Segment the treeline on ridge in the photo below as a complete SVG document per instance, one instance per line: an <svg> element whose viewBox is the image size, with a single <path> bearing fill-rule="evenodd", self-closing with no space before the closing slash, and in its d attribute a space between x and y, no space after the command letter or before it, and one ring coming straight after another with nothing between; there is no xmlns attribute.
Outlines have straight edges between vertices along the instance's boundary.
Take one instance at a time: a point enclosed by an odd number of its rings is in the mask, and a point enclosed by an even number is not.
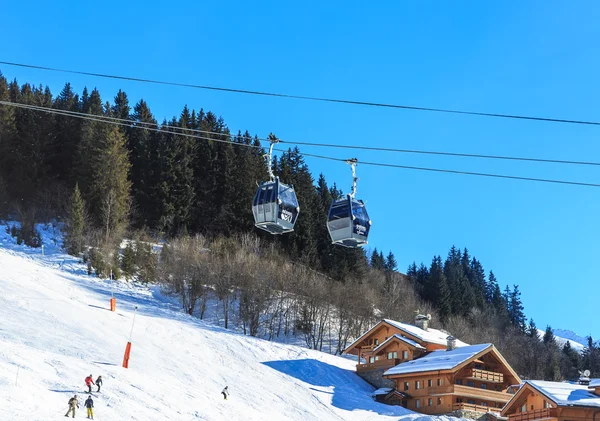
<svg viewBox="0 0 600 421"><path fill-rule="evenodd" d="M112 102L104 101L97 89L76 94L68 82L56 98L47 87L9 82L0 74L0 100L98 116L110 116L129 121L125 126L0 105L0 218L16 217L23 223L17 235L36 245L34 222L63 217L67 224L66 247L71 254L80 255L88 262L90 273L106 276L113 274L161 282L173 293L178 295L185 310L201 316L208 297L214 294L220 302L222 322L227 324L230 317L239 320L248 334L270 338L291 334L303 335L309 347L340 353L349 338L357 337L369 324L383 317L411 322L417 309L434 315L434 326L447 329L468 343L493 342L524 377L549 379L572 378L578 369L587 368L600 375L600 351L592 345L582 357L570 348L560 349L552 338L539 339L532 320L527 324L518 286L502 290L492 272L487 277L481 263L466 250L451 249L445 262L437 255L429 266L412 264L404 275L398 272L394 253L347 249L331 245L325 223L329 204L343 193L322 174L315 180L298 149L289 149L274 160L274 173L295 187L302 210L293 234L275 237L254 231L251 204L257 182L268 178L259 139L248 130L231 133L223 119L210 112L184 107L178 117L158 122L143 99L131 106L125 92L119 91ZM157 259L150 245L159 237L169 241ZM205 131L204 140L182 136L181 128ZM122 251L119 246L124 237L137 239Z"/></svg>

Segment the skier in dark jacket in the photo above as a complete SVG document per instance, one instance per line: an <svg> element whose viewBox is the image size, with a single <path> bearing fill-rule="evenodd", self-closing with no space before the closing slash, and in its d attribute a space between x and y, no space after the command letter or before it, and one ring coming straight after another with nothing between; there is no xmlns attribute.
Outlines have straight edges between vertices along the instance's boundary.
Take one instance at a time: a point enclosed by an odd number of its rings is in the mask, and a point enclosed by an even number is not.
<svg viewBox="0 0 600 421"><path fill-rule="evenodd" d="M224 397L224 400L227 400L228 394L229 396L228 386L227 386L221 391L223 392L221 392Z"/></svg>
<svg viewBox="0 0 600 421"><path fill-rule="evenodd" d="M102 380L102 376L98 376L97 380L96 378L97 392L100 392L101 386L103 382Z"/></svg>
<svg viewBox="0 0 600 421"><path fill-rule="evenodd" d="M84 404L87 409L87 418L89 419L93 419L93 405L94 407L93 401L91 396L88 396L88 397Z"/></svg>

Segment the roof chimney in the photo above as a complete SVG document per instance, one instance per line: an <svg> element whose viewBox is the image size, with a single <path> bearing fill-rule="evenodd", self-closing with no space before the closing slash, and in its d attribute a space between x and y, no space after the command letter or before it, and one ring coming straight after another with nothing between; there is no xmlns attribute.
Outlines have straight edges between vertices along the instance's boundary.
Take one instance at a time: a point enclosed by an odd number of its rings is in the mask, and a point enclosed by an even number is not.
<svg viewBox="0 0 600 421"><path fill-rule="evenodd" d="M456 340L453 336L449 336L445 339L447 339L447 351L451 351L455 349L456 347Z"/></svg>
<svg viewBox="0 0 600 421"><path fill-rule="evenodd" d="M417 315L415 319L415 325L425 331L428 331L428 323L431 319L431 315L430 314L426 315L418 314Z"/></svg>

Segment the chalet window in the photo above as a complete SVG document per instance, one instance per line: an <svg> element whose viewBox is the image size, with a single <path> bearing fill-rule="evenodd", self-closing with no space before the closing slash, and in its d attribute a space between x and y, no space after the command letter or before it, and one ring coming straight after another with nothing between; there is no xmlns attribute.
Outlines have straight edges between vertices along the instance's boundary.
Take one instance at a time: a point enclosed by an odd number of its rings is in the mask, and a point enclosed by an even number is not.
<svg viewBox="0 0 600 421"><path fill-rule="evenodd" d="M409 382L404 382L404 391L408 391L409 389Z"/></svg>
<svg viewBox="0 0 600 421"><path fill-rule="evenodd" d="M432 379L429 379L428 382L428 387L432 387L433 383Z"/></svg>
<svg viewBox="0 0 600 421"><path fill-rule="evenodd" d="M375 362L375 359L372 355L369 359L369 361L371 364Z"/></svg>
<svg viewBox="0 0 600 421"><path fill-rule="evenodd" d="M442 398L437 398L437 405L442 405Z"/></svg>
<svg viewBox="0 0 600 421"><path fill-rule="evenodd" d="M417 390L421 389L421 385L420 381L415 381L415 387Z"/></svg>
<svg viewBox="0 0 600 421"><path fill-rule="evenodd" d="M551 408L551 405L548 403L550 402L544 401L544 408Z"/></svg>
<svg viewBox="0 0 600 421"><path fill-rule="evenodd" d="M428 400L428 406L432 406L433 404L433 400L434 399L430 398Z"/></svg>
<svg viewBox="0 0 600 421"><path fill-rule="evenodd" d="M374 342L375 345L378 345L379 343L378 339L375 339Z"/></svg>
<svg viewBox="0 0 600 421"><path fill-rule="evenodd" d="M482 402L481 405L483 406L487 406L487 403L486 402Z"/></svg>
<svg viewBox="0 0 600 421"><path fill-rule="evenodd" d="M415 402L416 407L417 409L420 408L420 401L418 398Z"/></svg>
<svg viewBox="0 0 600 421"><path fill-rule="evenodd" d="M457 385L462 385L463 383L462 379L457 379L456 382Z"/></svg>
<svg viewBox="0 0 600 421"><path fill-rule="evenodd" d="M463 399L461 398L457 398L456 401L456 403L462 403L463 401Z"/></svg>
<svg viewBox="0 0 600 421"><path fill-rule="evenodd" d="M443 379L439 378L437 380L437 386L441 386L443 383Z"/></svg>
<svg viewBox="0 0 600 421"><path fill-rule="evenodd" d="M379 360L379 356L375 356L375 361L378 361Z"/></svg>
<svg viewBox="0 0 600 421"><path fill-rule="evenodd" d="M487 385L484 383L482 383L480 387L483 389L487 389Z"/></svg>
<svg viewBox="0 0 600 421"><path fill-rule="evenodd" d="M469 404L474 405L475 403L475 401L470 399L466 402Z"/></svg>
<svg viewBox="0 0 600 421"><path fill-rule="evenodd" d="M408 359L408 351L403 351L402 356L403 359Z"/></svg>
<svg viewBox="0 0 600 421"><path fill-rule="evenodd" d="M467 386L471 387L475 387L475 382L471 380L468 380L467 382Z"/></svg>
<svg viewBox="0 0 600 421"><path fill-rule="evenodd" d="M396 351L394 352L388 352L388 359L396 359L397 357L397 353Z"/></svg>
<svg viewBox="0 0 600 421"><path fill-rule="evenodd" d="M521 408L520 407L521 412L527 412L527 405L525 404L523 404Z"/></svg>

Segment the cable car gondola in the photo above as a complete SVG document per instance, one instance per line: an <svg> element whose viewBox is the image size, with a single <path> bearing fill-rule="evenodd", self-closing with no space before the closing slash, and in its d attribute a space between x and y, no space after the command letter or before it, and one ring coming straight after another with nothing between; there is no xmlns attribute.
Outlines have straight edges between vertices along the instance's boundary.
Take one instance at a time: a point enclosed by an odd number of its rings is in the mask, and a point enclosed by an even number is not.
<svg viewBox="0 0 600 421"><path fill-rule="evenodd" d="M271 142L268 155L266 155L269 176L270 180L260 184L255 195L253 202L252 209L255 221L255 226L272 234L280 234L292 232L300 210L293 186L284 184L280 182L278 177L274 176L272 169L272 152L274 144L278 142L277 139L271 139Z"/></svg>
<svg viewBox="0 0 600 421"><path fill-rule="evenodd" d="M363 246L368 243L368 235L372 224L363 201L355 199L357 178L356 171L357 159L351 159L346 161L352 167L353 181L352 192L345 197L332 202L329 212L328 217L327 227L333 244L339 245L351 248L355 248Z"/></svg>

